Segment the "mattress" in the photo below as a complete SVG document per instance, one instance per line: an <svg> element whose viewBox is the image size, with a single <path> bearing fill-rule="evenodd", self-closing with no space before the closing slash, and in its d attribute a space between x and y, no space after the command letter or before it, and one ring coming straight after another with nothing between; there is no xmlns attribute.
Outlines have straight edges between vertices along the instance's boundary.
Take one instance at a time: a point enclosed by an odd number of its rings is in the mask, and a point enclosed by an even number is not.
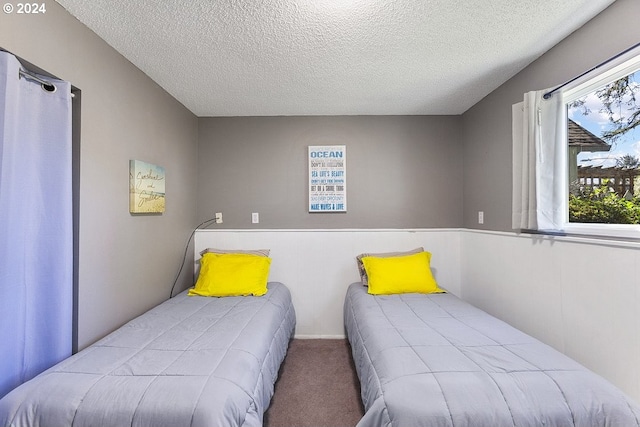
<svg viewBox="0 0 640 427"><path fill-rule="evenodd" d="M219 298L178 295L126 324L104 338L17 388L0 400L0 425L4 427L165 426L169 427L192 426L261 426L264 412L270 401L280 365L286 353L295 325L295 314L288 289L282 283L268 283L268 293L260 297L231 297Z"/></svg>
<svg viewBox="0 0 640 427"><path fill-rule="evenodd" d="M640 411L639 406L611 384L563 354L450 294L406 294L382 296L369 295L361 282L348 287L344 308L346 330L360 382L365 414L358 427L384 426L529 427L551 426L556 427L631 427L640 425Z"/></svg>

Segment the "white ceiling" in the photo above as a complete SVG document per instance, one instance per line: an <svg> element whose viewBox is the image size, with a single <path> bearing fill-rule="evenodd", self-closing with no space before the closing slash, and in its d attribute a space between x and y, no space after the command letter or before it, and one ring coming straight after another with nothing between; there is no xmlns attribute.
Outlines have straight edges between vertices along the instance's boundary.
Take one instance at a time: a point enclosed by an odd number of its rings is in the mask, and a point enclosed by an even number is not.
<svg viewBox="0 0 640 427"><path fill-rule="evenodd" d="M615 0L202 0L55 0L198 116L356 115L422 115L461 114L606 7Z"/></svg>

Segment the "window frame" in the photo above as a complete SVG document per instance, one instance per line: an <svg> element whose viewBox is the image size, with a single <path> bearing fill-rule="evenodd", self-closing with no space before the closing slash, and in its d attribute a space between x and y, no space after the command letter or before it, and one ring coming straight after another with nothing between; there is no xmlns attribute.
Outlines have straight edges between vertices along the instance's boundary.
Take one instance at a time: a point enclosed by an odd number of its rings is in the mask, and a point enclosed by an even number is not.
<svg viewBox="0 0 640 427"><path fill-rule="evenodd" d="M596 74L590 73L590 77L582 78L558 91L562 98L564 117L568 119L568 112L567 105L573 101L596 90L602 86L627 75L640 71L640 49L633 49L633 51L602 67L603 69ZM569 196L568 161L563 161L561 171L562 179L558 180L559 190L563 195L561 208L563 213L562 229L565 233L583 235L632 239L640 239L640 224L606 224L569 222ZM566 159L568 159L568 137L565 129L562 142Z"/></svg>

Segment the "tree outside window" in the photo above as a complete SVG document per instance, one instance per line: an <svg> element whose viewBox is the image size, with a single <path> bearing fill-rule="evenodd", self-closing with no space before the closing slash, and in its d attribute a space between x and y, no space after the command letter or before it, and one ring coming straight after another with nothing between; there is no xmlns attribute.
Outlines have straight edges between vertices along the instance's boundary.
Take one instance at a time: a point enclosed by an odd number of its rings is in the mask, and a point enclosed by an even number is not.
<svg viewBox="0 0 640 427"><path fill-rule="evenodd" d="M568 175L569 189L569 222L578 223L623 224L640 224L640 98L640 69L630 74L609 83L567 104Z"/></svg>

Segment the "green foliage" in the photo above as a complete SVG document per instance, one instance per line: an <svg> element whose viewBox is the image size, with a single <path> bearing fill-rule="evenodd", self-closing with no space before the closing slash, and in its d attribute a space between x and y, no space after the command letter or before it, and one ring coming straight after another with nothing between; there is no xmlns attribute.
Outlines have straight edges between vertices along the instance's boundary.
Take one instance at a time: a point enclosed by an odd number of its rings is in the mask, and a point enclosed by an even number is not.
<svg viewBox="0 0 640 427"><path fill-rule="evenodd" d="M592 223L621 224L640 224L640 197L634 197L629 201L612 191L605 180L600 186L586 187L571 191L569 198L569 222Z"/></svg>

